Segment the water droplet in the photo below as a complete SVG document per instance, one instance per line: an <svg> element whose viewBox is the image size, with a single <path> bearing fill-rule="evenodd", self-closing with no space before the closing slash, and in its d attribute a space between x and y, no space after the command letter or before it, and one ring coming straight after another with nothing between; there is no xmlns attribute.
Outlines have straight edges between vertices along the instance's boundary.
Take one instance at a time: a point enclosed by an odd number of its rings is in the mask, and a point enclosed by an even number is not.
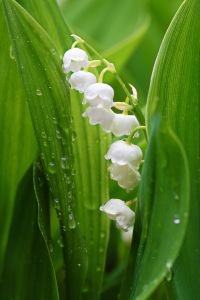
<svg viewBox="0 0 200 300"><path fill-rule="evenodd" d="M179 199L179 195L175 192L173 193L173 197L176 201L177 200Z"/></svg>
<svg viewBox="0 0 200 300"><path fill-rule="evenodd" d="M46 148L47 145L47 142L45 141L44 140L43 144Z"/></svg>
<svg viewBox="0 0 200 300"><path fill-rule="evenodd" d="M55 172L55 165L52 161L51 163L50 161L48 169L50 173L54 174Z"/></svg>
<svg viewBox="0 0 200 300"><path fill-rule="evenodd" d="M54 158L55 156L54 152L53 154L52 152L51 157Z"/></svg>
<svg viewBox="0 0 200 300"><path fill-rule="evenodd" d="M100 236L102 239L105 238L106 235L104 231L103 230L100 234Z"/></svg>
<svg viewBox="0 0 200 300"><path fill-rule="evenodd" d="M78 267L81 267L81 264L77 264Z"/></svg>
<svg viewBox="0 0 200 300"><path fill-rule="evenodd" d="M11 45L10 47L10 57L11 59L15 59L14 55L13 54L13 50Z"/></svg>
<svg viewBox="0 0 200 300"><path fill-rule="evenodd" d="M169 271L166 275L166 279L167 281L171 281L173 277L173 272L170 268Z"/></svg>
<svg viewBox="0 0 200 300"><path fill-rule="evenodd" d="M49 243L49 248L50 252L53 252L54 247L53 242L50 238Z"/></svg>
<svg viewBox="0 0 200 300"><path fill-rule="evenodd" d="M72 169L71 172L72 175L75 175L76 174L76 170L74 169Z"/></svg>
<svg viewBox="0 0 200 300"><path fill-rule="evenodd" d="M71 229L74 229L76 227L77 223L72 213L70 213L69 216L68 224Z"/></svg>
<svg viewBox="0 0 200 300"><path fill-rule="evenodd" d="M45 139L47 138L46 134L43 130L41 133L41 137Z"/></svg>
<svg viewBox="0 0 200 300"><path fill-rule="evenodd" d="M58 130L56 130L56 135L57 139L61 139L62 137L61 132Z"/></svg>
<svg viewBox="0 0 200 300"><path fill-rule="evenodd" d="M67 158L66 157L62 157L61 160L61 168L64 169L69 169L70 168L68 162Z"/></svg>
<svg viewBox="0 0 200 300"><path fill-rule="evenodd" d="M62 138L62 144L65 145L66 145L67 141L66 143L66 139Z"/></svg>
<svg viewBox="0 0 200 300"><path fill-rule="evenodd" d="M144 285L142 289L145 290L149 289L148 288L148 284L147 284L145 285Z"/></svg>
<svg viewBox="0 0 200 300"><path fill-rule="evenodd" d="M75 131L72 131L72 141L74 142L76 140L77 136Z"/></svg>
<svg viewBox="0 0 200 300"><path fill-rule="evenodd" d="M97 265L96 270L98 272L100 272L102 268L101 269L101 265Z"/></svg>
<svg viewBox="0 0 200 300"><path fill-rule="evenodd" d="M58 122L56 118L54 116L52 119L54 124L57 124Z"/></svg>
<svg viewBox="0 0 200 300"><path fill-rule="evenodd" d="M63 225L62 229L63 227L63 231L66 231L66 226Z"/></svg>
<svg viewBox="0 0 200 300"><path fill-rule="evenodd" d="M42 161L44 158L44 153L42 153L40 154Z"/></svg>
<svg viewBox="0 0 200 300"><path fill-rule="evenodd" d="M73 191L69 191L68 194L68 198L71 199L72 199L72 195L73 197L72 192Z"/></svg>
<svg viewBox="0 0 200 300"><path fill-rule="evenodd" d="M57 241L59 246L62 248L64 247L64 245L62 236L57 240L59 241Z"/></svg>
<svg viewBox="0 0 200 300"><path fill-rule="evenodd" d="M170 261L166 263L166 266L169 270L172 266L172 263Z"/></svg>
<svg viewBox="0 0 200 300"><path fill-rule="evenodd" d="M44 183L44 182L43 178L38 177L38 179L37 177L39 187L43 187Z"/></svg>
<svg viewBox="0 0 200 300"><path fill-rule="evenodd" d="M99 248L99 253L104 253L104 248L102 247Z"/></svg>
<svg viewBox="0 0 200 300"><path fill-rule="evenodd" d="M71 184L71 180L70 176L66 176L66 182L67 184Z"/></svg>
<svg viewBox="0 0 200 300"><path fill-rule="evenodd" d="M37 89L36 92L37 96L42 96L42 93L40 89Z"/></svg>
<svg viewBox="0 0 200 300"><path fill-rule="evenodd" d="M59 201L58 199L54 199L54 207L58 210L60 210L60 206Z"/></svg>
<svg viewBox="0 0 200 300"><path fill-rule="evenodd" d="M179 215L175 214L174 217L174 224L180 224L180 219Z"/></svg>
<svg viewBox="0 0 200 300"><path fill-rule="evenodd" d="M84 286L82 290L82 293L88 293L89 291L89 287L88 286Z"/></svg>
<svg viewBox="0 0 200 300"><path fill-rule="evenodd" d="M52 56L53 55L57 54L56 53L56 50L55 49L51 49Z"/></svg>

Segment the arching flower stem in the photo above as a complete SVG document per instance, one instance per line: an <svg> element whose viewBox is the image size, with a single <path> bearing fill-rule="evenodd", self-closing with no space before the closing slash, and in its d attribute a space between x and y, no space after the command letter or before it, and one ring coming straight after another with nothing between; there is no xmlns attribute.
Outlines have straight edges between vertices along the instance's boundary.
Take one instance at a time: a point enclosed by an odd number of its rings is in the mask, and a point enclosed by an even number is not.
<svg viewBox="0 0 200 300"><path fill-rule="evenodd" d="M109 67L107 67L103 69L100 74L98 81L98 83L103 83L103 77L106 72L109 71Z"/></svg>
<svg viewBox="0 0 200 300"><path fill-rule="evenodd" d="M137 202L137 198L136 198L132 200L130 200L124 203L129 207L130 207Z"/></svg>
<svg viewBox="0 0 200 300"><path fill-rule="evenodd" d="M86 42L82 40L76 42L83 43L84 43L86 47L90 50L98 57L102 64L103 65L107 68L109 68L109 71L112 72L123 89L125 93L129 100L129 103L132 105L133 109L134 110L132 110L141 126L145 125L145 119L140 107L138 103L138 100L133 97L130 93L126 86L116 71L114 67L112 70L109 66L110 63L106 60L92 47ZM146 134L145 137L147 138ZM76 43L75 41L74 45Z"/></svg>
<svg viewBox="0 0 200 300"><path fill-rule="evenodd" d="M131 145L131 141L133 137L138 130L144 130L145 134L146 132L146 126L139 126L133 130L129 136L126 142L126 144Z"/></svg>

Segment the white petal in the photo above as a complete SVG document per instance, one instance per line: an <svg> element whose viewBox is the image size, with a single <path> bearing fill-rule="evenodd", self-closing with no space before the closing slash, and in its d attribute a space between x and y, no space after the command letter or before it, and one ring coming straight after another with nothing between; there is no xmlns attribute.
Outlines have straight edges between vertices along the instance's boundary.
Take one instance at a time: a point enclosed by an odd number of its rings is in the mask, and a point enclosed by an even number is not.
<svg viewBox="0 0 200 300"><path fill-rule="evenodd" d="M82 71L78 71L80 72L73 73L70 78L69 83L71 84L71 88L74 89L78 90L81 93L85 91L90 85L96 83L96 77L93 73Z"/></svg>
<svg viewBox="0 0 200 300"><path fill-rule="evenodd" d="M138 169L142 158L142 153L141 149L137 146L132 144L130 145L126 144L126 142L119 140L121 141L117 141L112 144L111 145L109 150L105 156L105 159L109 160L110 158L112 162L112 163L117 164L121 166L128 164L131 168Z"/></svg>
<svg viewBox="0 0 200 300"><path fill-rule="evenodd" d="M116 224L117 228L127 231L129 227L133 225L135 221L135 215L133 211L125 204L125 202L119 199L111 199L104 205L100 207L100 210L106 213L108 217L112 220L116 220Z"/></svg>
<svg viewBox="0 0 200 300"><path fill-rule="evenodd" d="M67 73L71 71L73 72L77 72L82 68L87 68L87 67L89 64L88 57L85 51L81 49L77 48L73 48L65 52L63 59L63 62L64 72Z"/></svg>
<svg viewBox="0 0 200 300"><path fill-rule="evenodd" d="M118 182L118 185L122 188L126 189L127 192L134 189L139 184L140 180L140 173L136 170L133 169L129 167L129 165L120 166L115 164L113 164L109 167L110 175L111 179L112 179Z"/></svg>
<svg viewBox="0 0 200 300"><path fill-rule="evenodd" d="M89 103L92 107L100 107L104 108L109 109L113 106L113 103L114 91L111 86L108 85L103 83L96 83L91 85L85 90L83 104Z"/></svg>
<svg viewBox="0 0 200 300"><path fill-rule="evenodd" d="M135 116L131 115L115 114L115 118L113 122L112 131L113 134L118 137L121 136L125 135L129 135L135 128L139 126L139 124ZM135 137L138 137L138 133L137 134L136 132Z"/></svg>
<svg viewBox="0 0 200 300"><path fill-rule="evenodd" d="M89 118L89 123L92 125L101 124L101 126L102 130L108 133L111 132L112 122L113 124L114 114L113 112L110 108L109 110L102 108L92 107L88 107L84 113L81 115L84 117L88 116Z"/></svg>
<svg viewBox="0 0 200 300"><path fill-rule="evenodd" d="M122 231L122 232L121 236L123 241L128 244L131 244L133 232L133 226L132 226L130 227L129 227L127 232Z"/></svg>

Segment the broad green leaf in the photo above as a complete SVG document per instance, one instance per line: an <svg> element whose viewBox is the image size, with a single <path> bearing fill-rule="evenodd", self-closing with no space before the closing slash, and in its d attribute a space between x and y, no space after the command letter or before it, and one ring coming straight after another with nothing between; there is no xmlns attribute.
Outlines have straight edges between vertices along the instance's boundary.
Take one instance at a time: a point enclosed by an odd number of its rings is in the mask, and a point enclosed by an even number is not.
<svg viewBox="0 0 200 300"><path fill-rule="evenodd" d="M144 165L142 173L141 183L138 198L135 229L134 233L130 258L127 272L121 294L121 299L135 299L140 300L147 299L163 280L172 266L181 247L186 229L189 207L189 174L188 165L184 151L179 141L172 131L166 128L161 122L160 117L157 112L152 122L151 133ZM137 257L133 256L137 250Z"/></svg>
<svg viewBox="0 0 200 300"><path fill-rule="evenodd" d="M147 0L139 0L145 2L146 2L145 6L149 15L151 19L151 23L148 31L145 35L138 47L131 56L129 61L125 67L128 82L132 82L138 90L139 99L143 105L146 103L149 84L154 63L161 43L165 33L176 11L183 1L181 0Z"/></svg>
<svg viewBox="0 0 200 300"><path fill-rule="evenodd" d="M200 4L199 0L184 1L170 25L162 44L156 61L153 74L148 97L147 124L149 128L156 103L158 102L163 118L166 122L174 131L181 141L185 149L188 158L190 170L191 192L191 204L189 223L184 244L173 268L174 275L169 287L170 294L176 299L198 299L200 292L200 274L199 270L200 260L200 240L197 238L200 225L199 210L200 212L200 203L199 199L200 191L200 153L199 149L200 123L199 117L200 105L200 93L199 86L200 82L199 71L200 62L199 58L200 32L200 17L199 19Z"/></svg>
<svg viewBox="0 0 200 300"><path fill-rule="evenodd" d="M84 1L76 0L71 0L69 1L64 1L61 5L64 15L68 23L73 26L80 29L85 32L101 44L104 50L106 50L124 40L129 37L141 27L146 20L146 12L145 8L144 1L133 0L118 1L112 0L108 1L106 0L98 1L88 0Z"/></svg>
<svg viewBox="0 0 200 300"><path fill-rule="evenodd" d="M108 235L108 220L104 214L100 213L99 206L108 201L108 182L107 163L104 157L109 147L110 141L110 136L105 134L98 126L91 126L87 119L82 118L81 113L83 112L82 99L78 92L72 92L71 96L71 100L73 120L73 125L75 132L73 139L75 139L74 143L75 171L76 194L78 214L78 220L85 239L86 247L88 251L88 271L86 279L86 285L83 291L84 296L88 299L98 299L100 294L104 269ZM72 43L68 32L68 28L65 26L57 6L52 0L50 5L44 1L28 1L22 0L20 1L29 12L45 29L54 39L56 45L62 45L58 47L62 50L62 54L70 47ZM43 15L47 15L51 22L44 22ZM59 34L55 36L55 27L59 27ZM54 14L60 17L55 19Z"/></svg>
<svg viewBox="0 0 200 300"><path fill-rule="evenodd" d="M30 166L36 155L37 147L29 114L25 100L25 97L19 74L17 68L11 45L11 40L7 28L3 10L2 3L0 3L0 26L1 30L0 57L0 110L0 134L1 138L0 157L0 229L0 274L2 268L9 230L12 217L13 209L17 188L20 181L27 170Z"/></svg>
<svg viewBox="0 0 200 300"><path fill-rule="evenodd" d="M135 31L129 36L121 41L116 45L113 46L101 53L102 57L105 57L108 61L112 61L119 73L120 70L126 63L130 58L132 54L139 44L147 31L149 27L150 21L148 17L144 20L144 22L140 27L139 29Z"/></svg>
<svg viewBox="0 0 200 300"><path fill-rule="evenodd" d="M87 268L87 262L85 249L80 231L80 227L77 221L76 209L74 203L74 188L72 142L71 121L69 95L68 87L65 83L65 77L62 71L60 56L54 44L50 38L40 25L15 1L3 1L4 7L9 29L13 43L13 48L24 86L27 98L28 104L34 127L47 180L48 180L54 203L60 220L64 246L64 256L66 267L66 274L67 294L70 299L79 299L80 294Z"/></svg>
<svg viewBox="0 0 200 300"><path fill-rule="evenodd" d="M80 103L81 100L77 92L72 93L72 111L74 118L74 128L77 135L74 145L75 163L75 169L77 170L75 178L76 179L77 201L79 220L82 231L84 235L88 252L88 272L86 277L86 281L83 292L83 299L98 299L100 295L103 274L105 262L105 256L107 247L108 233L108 218L99 211L99 207L108 201L108 176L107 167L108 165L104 157L110 145L110 136L102 131L99 126L91 126L86 118L78 117L86 110Z"/></svg>
<svg viewBox="0 0 200 300"><path fill-rule="evenodd" d="M33 185L33 171L31 167L22 180L19 185L15 203L12 222L5 259L4 267L0 287L0 299L18 299L23 300L48 299L57 300L59 299L55 274L53 268L50 256L43 238L39 229L37 220L38 210ZM46 186L46 191L48 194L48 186Z"/></svg>

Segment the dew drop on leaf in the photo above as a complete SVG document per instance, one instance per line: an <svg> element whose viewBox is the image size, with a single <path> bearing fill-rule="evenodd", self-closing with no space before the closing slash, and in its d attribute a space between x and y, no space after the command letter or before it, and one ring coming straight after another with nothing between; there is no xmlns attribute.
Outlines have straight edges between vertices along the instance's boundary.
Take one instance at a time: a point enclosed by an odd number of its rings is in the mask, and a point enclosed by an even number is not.
<svg viewBox="0 0 200 300"><path fill-rule="evenodd" d="M37 96L42 96L42 93L40 89L37 89L36 92Z"/></svg>

